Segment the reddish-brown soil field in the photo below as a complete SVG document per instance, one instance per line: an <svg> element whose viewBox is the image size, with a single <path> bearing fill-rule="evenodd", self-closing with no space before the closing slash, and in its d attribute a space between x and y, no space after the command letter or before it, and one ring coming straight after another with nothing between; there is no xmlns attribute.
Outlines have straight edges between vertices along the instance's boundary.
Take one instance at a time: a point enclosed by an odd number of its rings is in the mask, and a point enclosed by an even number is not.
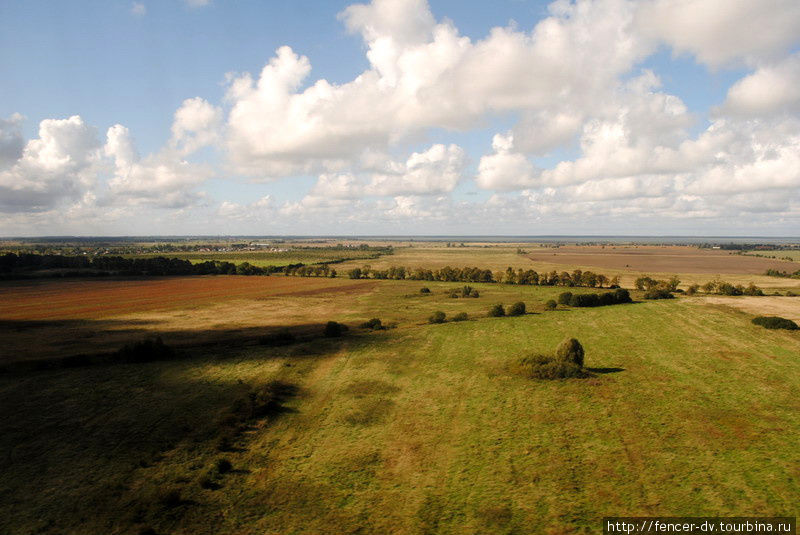
<svg viewBox="0 0 800 535"><path fill-rule="evenodd" d="M0 320L98 319L137 312L188 308L216 304L226 300L243 299L253 300L279 296L305 296L329 293L356 292L372 286L375 282L335 279L274 276L267 277L227 276L207 277L175 277L154 279L92 280L67 281L52 279L40 281L0 282Z"/></svg>
<svg viewBox="0 0 800 535"><path fill-rule="evenodd" d="M649 272L697 273L714 274L744 274L763 275L767 269L773 269L792 272L800 268L800 264L786 261L732 254L727 251L681 246L571 246L533 252L527 256L533 261L600 268Z"/></svg>
<svg viewBox="0 0 800 535"><path fill-rule="evenodd" d="M283 326L290 326L296 335L321 333L323 323L347 313L349 298L371 291L378 282L317 278L283 277L210 276L206 277L175 277L155 279L79 280L50 279L38 281L0 282L0 351L0 363L113 352L125 344L151 336L160 336L170 345L185 347L217 343L255 343L258 337Z"/></svg>

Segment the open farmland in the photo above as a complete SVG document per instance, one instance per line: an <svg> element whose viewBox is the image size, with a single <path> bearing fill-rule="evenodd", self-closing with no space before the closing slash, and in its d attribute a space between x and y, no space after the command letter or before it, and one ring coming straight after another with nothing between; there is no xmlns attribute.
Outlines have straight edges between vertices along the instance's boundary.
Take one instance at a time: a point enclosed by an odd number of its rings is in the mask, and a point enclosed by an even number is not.
<svg viewBox="0 0 800 535"><path fill-rule="evenodd" d="M549 251L535 251L527 256L535 262L559 263L591 266L599 269L630 270L640 272L714 274L738 274L761 275L768 269L786 270L794 266L791 262L732 254L728 251L698 248L686 246L568 246Z"/></svg>
<svg viewBox="0 0 800 535"><path fill-rule="evenodd" d="M747 315L694 298L546 312L541 305L564 289L483 284L480 299L448 298L445 291L459 284L394 281L218 277L208 279L232 286L227 304L221 286L204 302L171 289L172 305L164 309L139 302L130 318L179 313L191 318L206 308L222 322L240 306L245 314L233 320L271 325L282 320L294 329L334 319L351 324L352 334L340 339L313 338L285 347L269 348L254 343L186 346L182 358L160 362L100 366L0 375L0 406L16 408L0 413L0 446L5 453L0 491L0 533L23 534L168 533L172 534L465 533L527 533L533 525L554 533L598 532L601 518L613 511L634 515L794 515L800 496L800 467L795 446L800 438L800 337L795 333L767 331L751 324ZM509 373L507 365L524 353L551 350L564 336L576 336L585 345L591 378L550 382L533 381ZM221 418L249 386L273 380L293 385L297 393L285 398L280 412L250 424L226 452L216 447ZM113 292L153 281L85 281L80 293L114 300ZM532 312L517 318L485 318L489 304L524 300ZM470 313L470 321L429 326L424 319L436 310ZM399 322L397 329L369 333L355 326L371 316ZM214 486L203 487L204 476L221 457L233 464ZM99 320L97 306L68 312L77 320ZM214 324L201 322L186 331L202 338L214 332ZM164 330L158 323L144 323L140 332ZM423 283L431 288L430 296L418 293Z"/></svg>
<svg viewBox="0 0 800 535"><path fill-rule="evenodd" d="M144 258L160 256L164 256L186 260L196 263L211 261L238 263L247 262L258 267L283 266L291 264L315 264L327 262L339 262L349 260L368 260L379 255L374 251L343 248L321 247L319 248L293 248L283 251L244 251L228 252L200 251L138 254L125 256L131 258Z"/></svg>
<svg viewBox="0 0 800 535"><path fill-rule="evenodd" d="M385 269L390 266L419 267L435 269L445 266L471 266L503 272L509 266L515 269L534 269L540 272L584 270L593 270L611 277L619 276L623 286L632 287L635 279L644 273L663 279L677 273L684 287L690 284L702 284L717 277L733 284L748 285L751 281L760 287L773 289L800 288L800 280L765 276L766 269L796 270L797 266L791 262L732 254L726 251L698 248L690 246L645 246L623 245L555 247L528 243L481 245L470 244L465 247L446 247L440 243L417 244L409 248L395 248L395 254L368 261L359 260L346 262L336 266L341 275L350 269L367 265L374 269ZM520 249L526 253L519 255Z"/></svg>
<svg viewBox="0 0 800 535"><path fill-rule="evenodd" d="M0 363L15 360L112 351L131 341L153 333L163 336L167 342L182 345L226 339L254 338L275 327L320 322L319 315L343 311L342 301L352 298L374 286L375 282L338 279L286 277L204 276L147 279L89 280L55 280L0 282L4 299L0 300L0 332L7 341L0 350Z"/></svg>
<svg viewBox="0 0 800 535"><path fill-rule="evenodd" d="M792 320L796 322L800 322L800 297L789 298L783 297L755 297L741 296L733 297L711 296L705 298L705 302L732 307L753 315L762 315L783 317Z"/></svg>

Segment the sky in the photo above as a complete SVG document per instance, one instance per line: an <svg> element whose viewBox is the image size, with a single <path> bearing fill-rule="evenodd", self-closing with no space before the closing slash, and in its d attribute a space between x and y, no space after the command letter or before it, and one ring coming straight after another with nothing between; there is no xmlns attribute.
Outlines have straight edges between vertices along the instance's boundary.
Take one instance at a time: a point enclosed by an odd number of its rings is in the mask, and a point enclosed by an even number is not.
<svg viewBox="0 0 800 535"><path fill-rule="evenodd" d="M800 3L796 0L560 0L553 1L377 0L363 3L328 0L108 0L78 1L7 0L0 2L0 236L73 235L673 235L800 236Z"/></svg>

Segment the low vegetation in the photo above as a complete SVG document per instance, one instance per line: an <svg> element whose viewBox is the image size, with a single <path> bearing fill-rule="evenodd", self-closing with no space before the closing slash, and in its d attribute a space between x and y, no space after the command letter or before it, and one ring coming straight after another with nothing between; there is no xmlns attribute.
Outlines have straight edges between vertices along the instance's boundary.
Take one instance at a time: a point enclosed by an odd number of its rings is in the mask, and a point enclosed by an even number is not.
<svg viewBox="0 0 800 535"><path fill-rule="evenodd" d="M628 303L633 302L627 289L619 288L610 292L597 293L577 294L571 295L569 302L569 306L576 307L594 307Z"/></svg>
<svg viewBox="0 0 800 535"><path fill-rule="evenodd" d="M489 310L488 315L490 317L501 317L505 316L505 310L502 304L497 304L492 306Z"/></svg>
<svg viewBox="0 0 800 535"><path fill-rule="evenodd" d="M382 330L386 328L383 326L382 321L378 318L373 318L365 322L360 325L361 328L373 330Z"/></svg>
<svg viewBox="0 0 800 535"><path fill-rule="evenodd" d="M797 330L798 326L796 322L782 317L766 316L759 316L752 319L752 323L768 329L776 329Z"/></svg>
<svg viewBox="0 0 800 535"><path fill-rule="evenodd" d="M326 337L341 337L349 330L347 325L333 321L327 322L323 331L323 335Z"/></svg>
<svg viewBox="0 0 800 535"><path fill-rule="evenodd" d="M768 269L765 273L765 275L774 277L787 278L800 279L800 270L792 272L778 270L772 269Z"/></svg>
<svg viewBox="0 0 800 535"><path fill-rule="evenodd" d="M558 346L554 354L543 354L537 353L523 357L512 366L513 371L527 378L549 380L586 377L584 369L584 349L578 340L573 338L566 338Z"/></svg>
<svg viewBox="0 0 800 535"><path fill-rule="evenodd" d="M526 314L526 306L524 302L516 302L509 307L506 314L508 316L520 316Z"/></svg>
<svg viewBox="0 0 800 535"><path fill-rule="evenodd" d="M436 311L428 318L428 322L432 324L438 324L445 323L446 319L446 314L442 311Z"/></svg>

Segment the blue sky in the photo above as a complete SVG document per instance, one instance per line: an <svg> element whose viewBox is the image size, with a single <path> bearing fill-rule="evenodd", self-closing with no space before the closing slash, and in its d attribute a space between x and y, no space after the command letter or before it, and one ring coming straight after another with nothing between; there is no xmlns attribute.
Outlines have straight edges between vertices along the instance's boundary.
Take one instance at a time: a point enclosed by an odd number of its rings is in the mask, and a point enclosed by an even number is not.
<svg viewBox="0 0 800 535"><path fill-rule="evenodd" d="M734 8L721 0L590 0L467 2L462 1L378 0L348 9L354 2L178 0L62 2L27 0L0 4L0 174L0 235L126 233L331 233L332 223L343 232L440 234L442 227L461 234L626 232L632 223L650 233L797 234L799 177L796 167L800 70L800 10L794 1L741 2ZM276 74L258 84L260 71L273 60ZM252 78L248 90L232 91L248 72Z"/></svg>

